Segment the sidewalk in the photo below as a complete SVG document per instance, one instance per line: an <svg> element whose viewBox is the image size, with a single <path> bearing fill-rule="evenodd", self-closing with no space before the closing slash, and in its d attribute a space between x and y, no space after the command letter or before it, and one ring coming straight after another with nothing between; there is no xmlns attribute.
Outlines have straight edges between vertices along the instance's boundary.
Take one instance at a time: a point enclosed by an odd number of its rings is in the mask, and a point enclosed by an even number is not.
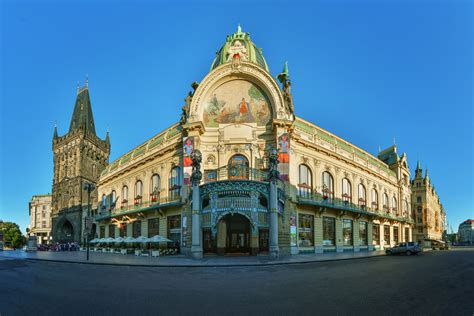
<svg viewBox="0 0 474 316"><path fill-rule="evenodd" d="M203 259L199 260L193 259L182 255L155 257L143 257L139 256L94 252L90 252L90 260L86 262L86 253L81 251L71 252L26 252L22 250L12 251L0 251L0 259L12 259L35 260L87 264L130 266L178 267L218 267L253 266L278 265L289 264L301 264L308 263L359 259L376 257L385 255L385 251L359 252L333 253L319 254L307 254L288 256L282 257L278 259L272 259L266 255L250 256L225 256L205 255Z"/></svg>

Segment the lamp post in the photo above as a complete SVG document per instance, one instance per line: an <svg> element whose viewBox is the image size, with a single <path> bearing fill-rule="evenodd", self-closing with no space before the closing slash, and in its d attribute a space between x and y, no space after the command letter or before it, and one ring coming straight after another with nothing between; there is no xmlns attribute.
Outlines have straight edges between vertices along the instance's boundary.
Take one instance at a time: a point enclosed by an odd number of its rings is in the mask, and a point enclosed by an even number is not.
<svg viewBox="0 0 474 316"><path fill-rule="evenodd" d="M87 214L84 220L84 232L86 239L86 260L89 260L89 242L92 226L91 220L92 221L90 212L91 208L91 201L90 196L91 198L91 191L95 190L95 186L93 183L85 182L83 186L83 189L87 191L88 195Z"/></svg>

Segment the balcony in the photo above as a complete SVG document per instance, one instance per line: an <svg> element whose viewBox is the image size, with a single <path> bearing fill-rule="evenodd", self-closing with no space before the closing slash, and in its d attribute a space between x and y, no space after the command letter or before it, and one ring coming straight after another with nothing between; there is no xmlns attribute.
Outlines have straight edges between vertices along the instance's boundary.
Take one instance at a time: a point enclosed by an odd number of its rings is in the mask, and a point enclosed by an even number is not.
<svg viewBox="0 0 474 316"><path fill-rule="evenodd" d="M203 182L207 183L226 180L244 180L257 181L261 182L264 181L268 181L268 171L263 169L250 168L246 166L240 165L229 166L231 165L219 168L210 170L204 170L203 177Z"/></svg>
<svg viewBox="0 0 474 316"><path fill-rule="evenodd" d="M181 205L182 203L180 195L171 195L173 196L149 198L151 199L148 201L143 201L142 197L139 200L135 199L135 205L129 205L129 203L122 203L122 207L118 208L114 208L111 210L107 210L103 209L94 219L98 221L121 216L128 215L139 212L145 212L153 210L159 208L165 208L165 207Z"/></svg>

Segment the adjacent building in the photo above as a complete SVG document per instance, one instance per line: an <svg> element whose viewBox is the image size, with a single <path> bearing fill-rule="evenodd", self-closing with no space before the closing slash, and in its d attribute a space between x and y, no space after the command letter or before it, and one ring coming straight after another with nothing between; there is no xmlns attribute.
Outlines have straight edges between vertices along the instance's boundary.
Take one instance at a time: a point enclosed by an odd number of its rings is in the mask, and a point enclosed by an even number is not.
<svg viewBox="0 0 474 316"><path fill-rule="evenodd" d="M445 230L446 220L446 214L436 190L429 177L428 169L426 169L424 177L419 161L418 162L414 178L411 182L412 198L412 207L415 221L414 234L414 240L426 247L431 247L433 243L443 243L443 234Z"/></svg>
<svg viewBox="0 0 474 316"><path fill-rule="evenodd" d="M78 87L75 105L68 132L60 137L55 126L52 144L53 149L54 169L52 192L52 232L53 240L57 242L81 242L83 233L86 215L94 215L93 210L97 208L97 189L92 190L90 199L93 208L88 213L89 192L85 189L85 185L90 184L95 185L99 179L100 174L108 164L110 149L110 143L108 133L105 140L100 139L96 134L87 81L86 86L82 88Z"/></svg>
<svg viewBox="0 0 474 316"><path fill-rule="evenodd" d="M208 73L199 84L195 82L185 100L180 120L106 166L109 145L96 140L86 152L93 151L100 160L91 160L100 174L87 180L97 180L98 189L96 225L98 237L131 237L162 235L174 241L181 251L198 258L207 253L227 254L232 253L250 254L267 253L271 255L355 251L368 251L392 246L397 242L413 240L413 221L411 209L410 173L405 152L399 156L395 144L375 156L355 145L295 115L290 76L287 65L275 78L271 73L262 52L240 26L235 34L229 35L217 54ZM72 154L61 153L58 143L65 147L84 142L82 130L74 140L60 141L55 139L55 167ZM83 204L83 195L75 195L69 207ZM72 146L73 157L82 157L82 147ZM61 171L55 169L55 185L59 186L61 180ZM76 169L77 185L71 188L80 191L80 171ZM53 204L69 200L53 194ZM65 208L58 205L54 209L58 211ZM70 179L62 187L69 188ZM65 226L57 220L57 227Z"/></svg>
<svg viewBox="0 0 474 316"><path fill-rule="evenodd" d="M51 231L52 227L51 216L51 203L52 199L51 194L47 194L43 195L34 195L29 203L29 214L30 218L29 229L29 236L37 236L38 244L47 244L51 242Z"/></svg>
<svg viewBox="0 0 474 316"><path fill-rule="evenodd" d="M460 224L458 230L458 240L460 245L474 245L474 220L468 219Z"/></svg>

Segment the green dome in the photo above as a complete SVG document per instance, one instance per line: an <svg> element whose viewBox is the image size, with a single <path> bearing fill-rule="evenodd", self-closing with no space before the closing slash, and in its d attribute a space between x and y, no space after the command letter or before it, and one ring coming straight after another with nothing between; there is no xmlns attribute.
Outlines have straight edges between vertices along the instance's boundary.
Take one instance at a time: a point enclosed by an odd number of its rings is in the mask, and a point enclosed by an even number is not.
<svg viewBox="0 0 474 316"><path fill-rule="evenodd" d="M269 69L265 60L262 54L262 50L253 43L250 38L250 33L242 32L239 24L236 32L232 35L228 35L225 43L222 47L216 54L216 56L212 64L211 69L212 70L223 64L230 62L235 58L238 58L243 61L248 61L256 64L263 68L269 72Z"/></svg>

